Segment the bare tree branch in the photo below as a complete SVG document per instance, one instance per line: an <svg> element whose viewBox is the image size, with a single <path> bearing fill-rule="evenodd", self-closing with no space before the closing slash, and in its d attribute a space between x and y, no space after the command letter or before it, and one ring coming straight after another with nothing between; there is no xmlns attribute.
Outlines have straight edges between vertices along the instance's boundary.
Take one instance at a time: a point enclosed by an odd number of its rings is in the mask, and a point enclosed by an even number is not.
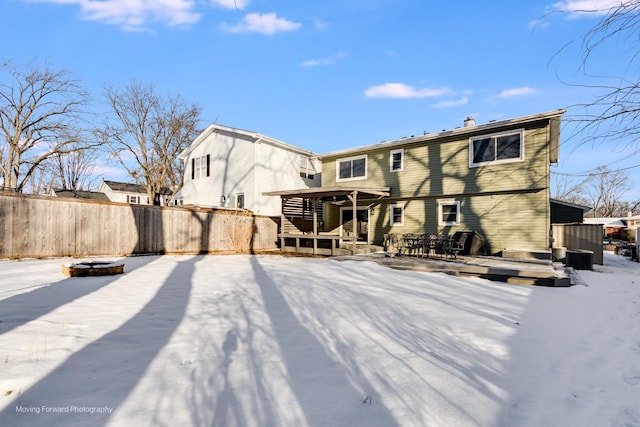
<svg viewBox="0 0 640 427"><path fill-rule="evenodd" d="M197 135L200 119L201 107L196 103L188 103L179 96L162 97L157 94L153 86L145 86L133 80L125 89L106 87L104 95L113 115L96 131L98 139L106 143L114 156L136 183L145 187L150 201L158 194L165 188L170 188L174 195L182 185L182 169L177 157Z"/></svg>
<svg viewBox="0 0 640 427"><path fill-rule="evenodd" d="M564 122L575 124L575 132L568 137L579 139L581 144L597 143L601 140L614 144L624 144L626 148L636 144L636 138L640 133L640 79L637 72L640 56L640 3L636 0L622 0L599 9L595 8L582 10L556 11L558 13L589 13L601 16L599 22L583 35L580 44L581 60L577 70L587 79L585 83L564 83L578 87L583 87L595 94L590 102L575 104L568 107L570 113L565 115ZM617 71L617 75L602 75L590 72L592 61L596 55L606 51L613 44L627 48L626 68Z"/></svg>
<svg viewBox="0 0 640 427"><path fill-rule="evenodd" d="M68 72L52 70L45 66L28 65L24 71L9 64L4 64L0 68L8 78L8 82L0 82L0 175L2 187L22 191L44 162L57 155L61 155L88 148L96 144L82 138L82 116L84 107L88 101L88 96L76 81L71 79Z"/></svg>

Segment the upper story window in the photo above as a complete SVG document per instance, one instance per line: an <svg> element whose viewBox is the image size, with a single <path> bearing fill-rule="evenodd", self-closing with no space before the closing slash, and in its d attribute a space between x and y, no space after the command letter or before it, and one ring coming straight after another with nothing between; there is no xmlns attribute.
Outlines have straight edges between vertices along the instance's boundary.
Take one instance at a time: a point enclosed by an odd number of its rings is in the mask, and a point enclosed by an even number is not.
<svg viewBox="0 0 640 427"><path fill-rule="evenodd" d="M524 129L500 133L469 138L470 159L470 167L473 167L498 163L504 163L524 160Z"/></svg>
<svg viewBox="0 0 640 427"><path fill-rule="evenodd" d="M192 158L192 179L195 179L210 176L210 154L206 154L208 155L196 158Z"/></svg>
<svg viewBox="0 0 640 427"><path fill-rule="evenodd" d="M390 171L392 172L403 171L404 149L398 149L390 151Z"/></svg>
<svg viewBox="0 0 640 427"><path fill-rule="evenodd" d="M336 160L336 173L337 171L336 181L361 180L367 178L367 158L366 154L361 156L357 156L346 158Z"/></svg>
<svg viewBox="0 0 640 427"><path fill-rule="evenodd" d="M301 154L300 159L300 177L308 179L314 179L315 175L315 170L312 162L310 158Z"/></svg>
<svg viewBox="0 0 640 427"><path fill-rule="evenodd" d="M127 203L132 204L140 204L140 196L136 195L127 195Z"/></svg>

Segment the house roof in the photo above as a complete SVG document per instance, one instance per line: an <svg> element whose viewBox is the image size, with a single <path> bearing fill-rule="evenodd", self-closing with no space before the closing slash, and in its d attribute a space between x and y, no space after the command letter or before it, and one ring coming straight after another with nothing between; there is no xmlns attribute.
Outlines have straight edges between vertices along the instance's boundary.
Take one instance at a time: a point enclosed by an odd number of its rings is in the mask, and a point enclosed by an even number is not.
<svg viewBox="0 0 640 427"><path fill-rule="evenodd" d="M452 136L461 136L481 132L490 133L500 128L511 126L515 126L542 120L546 120L560 117L565 113L566 109L558 109L551 111L530 115L498 121L492 121L487 123L457 128L434 133L426 133L423 135L415 136L389 141L385 141L375 144L346 149L325 153L320 155L321 158L348 155L376 149L396 147L408 145L421 142L429 141Z"/></svg>
<svg viewBox="0 0 640 427"><path fill-rule="evenodd" d="M147 194L147 191L145 187L141 185L133 183L125 183L121 182L111 181L104 180L105 185L109 186L113 191L119 191L131 193L136 193ZM171 195L172 191L167 187L163 187L160 192L163 195Z"/></svg>
<svg viewBox="0 0 640 427"><path fill-rule="evenodd" d="M550 198L550 203L553 203L573 208L580 209L586 212L591 210L594 208L587 206L573 203L561 200Z"/></svg>
<svg viewBox="0 0 640 427"><path fill-rule="evenodd" d="M215 124L210 124L204 131L200 133L188 147L178 155L178 158L183 160L187 158L192 151L196 148L212 134L218 132L226 132L247 137L254 140L254 142L264 142L280 148L310 157L319 157L315 153L256 132Z"/></svg>
<svg viewBox="0 0 640 427"><path fill-rule="evenodd" d="M583 223L590 224L601 224L607 227L614 228L625 228L626 225L621 218L602 217L600 218L585 218Z"/></svg>
<svg viewBox="0 0 640 427"><path fill-rule="evenodd" d="M109 201L108 197L104 193L100 192L86 191L73 190L61 189L52 189L56 197L61 197L76 198L96 200Z"/></svg>

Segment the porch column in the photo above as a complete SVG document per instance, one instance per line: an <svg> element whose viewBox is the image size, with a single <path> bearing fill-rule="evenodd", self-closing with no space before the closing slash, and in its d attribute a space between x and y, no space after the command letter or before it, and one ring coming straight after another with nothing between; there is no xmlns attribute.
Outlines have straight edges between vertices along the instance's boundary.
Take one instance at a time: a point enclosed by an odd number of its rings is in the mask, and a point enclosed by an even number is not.
<svg viewBox="0 0 640 427"><path fill-rule="evenodd" d="M285 218L284 209L286 201L286 197L281 197L281 218L280 231L281 239L280 237L281 247L281 251L284 252L285 250L284 226L285 222Z"/></svg>
<svg viewBox="0 0 640 427"><path fill-rule="evenodd" d="M318 198L311 198L310 200L312 204L313 222L313 235L316 236L318 235L317 214L317 209L316 207ZM317 252L317 240L315 237L313 240L313 254L315 255Z"/></svg>
<svg viewBox="0 0 640 427"><path fill-rule="evenodd" d="M357 196L358 192L354 190L351 194L347 195L348 198L352 203L353 218L352 229L355 235L355 240L353 240L353 255L356 251L356 245L358 237L358 231L357 208Z"/></svg>

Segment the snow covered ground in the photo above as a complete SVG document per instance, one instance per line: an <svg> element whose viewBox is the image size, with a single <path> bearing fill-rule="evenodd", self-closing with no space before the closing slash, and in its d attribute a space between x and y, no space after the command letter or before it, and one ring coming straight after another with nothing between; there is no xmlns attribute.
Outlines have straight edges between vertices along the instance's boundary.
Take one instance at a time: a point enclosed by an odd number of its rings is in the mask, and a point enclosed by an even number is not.
<svg viewBox="0 0 640 427"><path fill-rule="evenodd" d="M0 261L0 426L557 426L640 426L640 264L606 253L605 265L592 272L580 272L581 284L570 288L529 287L439 274L392 270L370 262L267 256L164 256L127 258L123 276L67 278L60 273L64 260Z"/></svg>

